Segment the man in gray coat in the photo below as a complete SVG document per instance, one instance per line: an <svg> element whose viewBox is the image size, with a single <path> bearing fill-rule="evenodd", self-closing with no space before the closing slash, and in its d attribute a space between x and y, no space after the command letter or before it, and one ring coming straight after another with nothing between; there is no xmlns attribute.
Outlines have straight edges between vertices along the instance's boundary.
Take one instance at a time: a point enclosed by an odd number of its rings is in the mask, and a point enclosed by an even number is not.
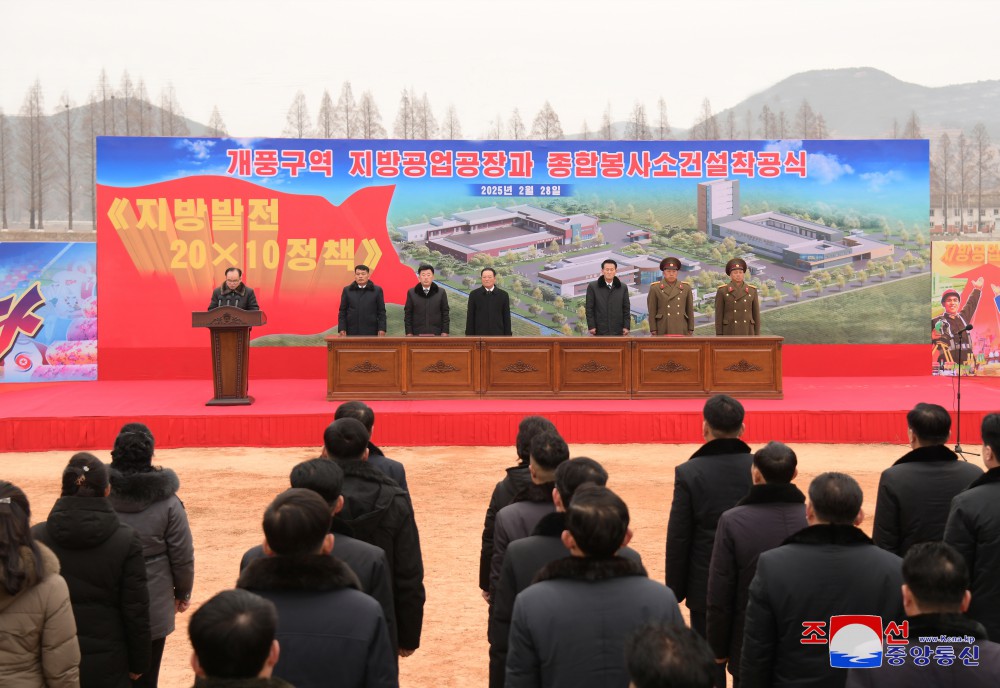
<svg viewBox="0 0 1000 688"><path fill-rule="evenodd" d="M568 686L586 688L628 684L624 645L629 634L643 624L654 622L683 626L683 621L674 594L663 585L648 579L642 564L616 555L630 540L628 508L621 499L605 487L586 486L578 489L568 508L563 543L572 556L549 563L537 576L537 582L518 595L514 606L506 670L506 688Z"/></svg>
<svg viewBox="0 0 1000 688"><path fill-rule="evenodd" d="M434 267L428 264L421 264L418 269L419 283L407 292L404 308L404 328L406 336L448 336L450 329L450 312L446 291L434 283Z"/></svg>
<svg viewBox="0 0 1000 688"><path fill-rule="evenodd" d="M628 289L616 275L617 262L612 259L606 259L602 264L602 276L587 286L585 307L588 330L590 335L603 336L617 336L629 334L631 324L630 305Z"/></svg>

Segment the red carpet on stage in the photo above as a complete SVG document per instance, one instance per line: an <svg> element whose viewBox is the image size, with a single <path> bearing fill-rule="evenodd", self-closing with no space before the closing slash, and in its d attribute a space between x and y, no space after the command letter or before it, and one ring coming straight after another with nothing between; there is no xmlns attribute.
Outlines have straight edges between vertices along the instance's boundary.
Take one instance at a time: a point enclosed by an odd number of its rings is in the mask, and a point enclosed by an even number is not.
<svg viewBox="0 0 1000 688"><path fill-rule="evenodd" d="M225 446L321 446L323 430L331 420L337 403L325 401L326 382L322 379L252 379L250 390L257 403L247 407L207 407L203 403L213 395L210 380L112 381L0 385L0 452L109 449L122 423L138 420L150 426L160 447ZM553 420L569 443L700 443L702 400L568 401L484 400L440 401L371 401L377 417L373 439L382 446L452 445L512 445L518 423L524 415L541 414ZM783 400L742 400L747 410L747 441L756 445L775 438L787 442L906 443L905 413L918 401L937 403L955 413L957 379L926 375L891 377L785 377ZM1000 411L1000 378L963 378L961 443L971 446L979 444L979 425L984 414Z"/></svg>

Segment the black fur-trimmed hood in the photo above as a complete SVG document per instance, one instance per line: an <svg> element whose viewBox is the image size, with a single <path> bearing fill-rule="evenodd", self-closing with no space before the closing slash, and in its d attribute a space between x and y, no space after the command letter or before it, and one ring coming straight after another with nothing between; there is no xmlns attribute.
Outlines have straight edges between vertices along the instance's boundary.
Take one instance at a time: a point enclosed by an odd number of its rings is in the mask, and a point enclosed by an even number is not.
<svg viewBox="0 0 1000 688"><path fill-rule="evenodd" d="M788 483L764 483L751 486L750 490L744 498L737 502L737 506L782 503L805 504L805 496L795 485Z"/></svg>
<svg viewBox="0 0 1000 688"><path fill-rule="evenodd" d="M534 583L548 580L567 579L594 582L634 576L648 577L647 572L640 562L620 557L603 558L575 557L571 556L548 563L535 577Z"/></svg>
<svg viewBox="0 0 1000 688"><path fill-rule="evenodd" d="M267 678L256 677L244 678L234 678L202 677L196 678L194 688L295 688L291 684L277 677L272 676Z"/></svg>
<svg viewBox="0 0 1000 688"><path fill-rule="evenodd" d="M815 524L807 527L789 536L782 544L826 545L828 544L844 546L874 545L873 541L860 529L852 525L838 524Z"/></svg>
<svg viewBox="0 0 1000 688"><path fill-rule="evenodd" d="M115 510L119 512L130 513L143 511L155 502L162 501L175 495L179 488L179 479L174 471L168 468L157 467L150 471L124 473L114 468L110 468L111 493L109 498Z"/></svg>
<svg viewBox="0 0 1000 688"><path fill-rule="evenodd" d="M561 537L562 532L566 529L566 513L557 511L545 515L537 524L532 533L533 536L551 537Z"/></svg>
<svg viewBox="0 0 1000 688"><path fill-rule="evenodd" d="M555 487L555 482L548 482L540 484L530 482L519 489L512 499L512 503L523 502L544 503L552 501L552 492Z"/></svg>
<svg viewBox="0 0 1000 688"><path fill-rule="evenodd" d="M271 556L255 560L246 567L239 577L236 587L249 590L327 592L348 588L361 590L361 586L357 577L351 569L339 559L325 554L309 554L289 556Z"/></svg>

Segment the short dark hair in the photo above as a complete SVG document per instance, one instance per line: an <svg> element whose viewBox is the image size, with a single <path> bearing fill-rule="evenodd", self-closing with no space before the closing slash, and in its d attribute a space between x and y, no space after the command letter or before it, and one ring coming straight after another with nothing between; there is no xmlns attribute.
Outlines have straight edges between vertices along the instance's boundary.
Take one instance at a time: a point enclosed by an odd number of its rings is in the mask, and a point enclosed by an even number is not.
<svg viewBox="0 0 1000 688"><path fill-rule="evenodd" d="M772 441L753 454L753 464L760 472L767 483L790 483L794 476L797 466L797 457L794 451L782 442Z"/></svg>
<svg viewBox="0 0 1000 688"><path fill-rule="evenodd" d="M359 270L371 273L369 266L363 264L359 264L354 267L355 272L356 271L360 271Z"/></svg>
<svg viewBox="0 0 1000 688"><path fill-rule="evenodd" d="M569 460L569 448L564 439L555 431L545 431L533 436L530 447L530 458L540 468L547 471L553 471L562 463Z"/></svg>
<svg viewBox="0 0 1000 688"><path fill-rule="evenodd" d="M570 503L577 489L583 485L590 484L601 486L606 486L608 479L608 473L597 461L587 457L576 457L560 464L555 471L555 484L564 508Z"/></svg>
<svg viewBox="0 0 1000 688"><path fill-rule="evenodd" d="M715 666L714 654L707 642L693 630L684 626L670 626L660 623L641 625L627 639L625 645L626 664L632 684L637 688L712 688Z"/></svg>
<svg viewBox="0 0 1000 688"><path fill-rule="evenodd" d="M123 472L143 472L151 470L155 447L155 440L149 428L142 423L130 422L122 426L111 450L112 467Z"/></svg>
<svg viewBox="0 0 1000 688"><path fill-rule="evenodd" d="M330 529L331 517L329 506L320 495L310 489L292 488L278 495L266 509L263 520L263 529L267 543L271 550L279 555L298 555L316 553Z"/></svg>
<svg viewBox="0 0 1000 688"><path fill-rule="evenodd" d="M229 273L235 271L238 275L241 279L243 274L241 269L237 267L229 267L231 268L227 268L224 274L225 274L227 277Z"/></svg>
<svg viewBox="0 0 1000 688"><path fill-rule="evenodd" d="M371 434L375 419L374 411L366 404L360 401L349 401L339 405L335 412L334 420L338 420L342 418L354 418L360 421Z"/></svg>
<svg viewBox="0 0 1000 688"><path fill-rule="evenodd" d="M188 628L191 644L201 667L208 677L227 678L251 678L259 675L269 656L276 632L278 618L276 606L270 601L242 588L220 592L202 605L192 616Z"/></svg>
<svg viewBox="0 0 1000 688"><path fill-rule="evenodd" d="M927 403L918 403L907 415L907 424L917 438L925 443L944 444L949 440L951 425L951 418L946 409L939 405Z"/></svg>
<svg viewBox="0 0 1000 688"><path fill-rule="evenodd" d="M720 434L730 435L739 432L745 417L745 410L741 403L734 398L724 394L717 394L707 400L703 409L703 417L712 430Z"/></svg>
<svg viewBox="0 0 1000 688"><path fill-rule="evenodd" d="M959 612L962 600L970 584L969 572L964 557L949 544L939 541L917 543L907 551L902 564L903 581L908 587L924 611Z"/></svg>
<svg viewBox="0 0 1000 688"><path fill-rule="evenodd" d="M418 268L417 272L418 274L426 270L428 270L434 273L436 269L431 265L426 263L422 263Z"/></svg>
<svg viewBox="0 0 1000 688"><path fill-rule="evenodd" d="M62 487L61 496L98 497L104 498L109 482L109 473L106 465L95 456L86 452L79 452L72 456L62 475Z"/></svg>
<svg viewBox="0 0 1000 688"><path fill-rule="evenodd" d="M815 514L820 520L833 524L852 525L859 514L863 501L863 492L856 480L847 474L836 472L827 472L819 475L811 482L808 492L810 503Z"/></svg>
<svg viewBox="0 0 1000 688"><path fill-rule="evenodd" d="M997 459L1000 460L1000 414L995 413L984 416L981 426L981 432L983 444L991 448Z"/></svg>
<svg viewBox="0 0 1000 688"><path fill-rule="evenodd" d="M610 264L614 266L617 270L618 263L614 260L610 258L606 259L602 262L601 266L602 272L605 266L605 265Z"/></svg>
<svg viewBox="0 0 1000 688"><path fill-rule="evenodd" d="M481 276L487 271L489 271L493 273L494 277L497 275L496 270L493 268L488 266L481 269Z"/></svg>
<svg viewBox="0 0 1000 688"><path fill-rule="evenodd" d="M629 511L623 500L606 487L593 485L579 487L567 508L566 528L572 535L578 546L586 556L594 558L610 558L621 548L629 525Z"/></svg>
<svg viewBox="0 0 1000 688"><path fill-rule="evenodd" d="M546 418L539 416L527 416L520 421L516 438L515 443L516 452L521 463L527 463L529 459L531 442L535 435L544 431L556 431L555 425Z"/></svg>
<svg viewBox="0 0 1000 688"><path fill-rule="evenodd" d="M342 495L343 491L344 477L343 469L333 460L328 458L316 458L296 464L289 475L291 487L312 490L321 496L332 507Z"/></svg>
<svg viewBox="0 0 1000 688"><path fill-rule="evenodd" d="M338 419L329 425L324 432L324 444L327 455L331 458L341 460L353 460L360 459L367 448L370 436L363 423L355 418L347 417Z"/></svg>

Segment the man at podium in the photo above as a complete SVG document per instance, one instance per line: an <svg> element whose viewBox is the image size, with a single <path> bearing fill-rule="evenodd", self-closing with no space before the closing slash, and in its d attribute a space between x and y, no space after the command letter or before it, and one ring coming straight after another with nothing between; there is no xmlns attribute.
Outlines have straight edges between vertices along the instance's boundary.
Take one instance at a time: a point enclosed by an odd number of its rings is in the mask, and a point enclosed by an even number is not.
<svg viewBox="0 0 1000 688"><path fill-rule="evenodd" d="M230 306L242 309L255 311L260 310L253 289L242 283L242 270L236 266L226 269L225 276L225 282L220 286L214 289L208 310L224 306Z"/></svg>

